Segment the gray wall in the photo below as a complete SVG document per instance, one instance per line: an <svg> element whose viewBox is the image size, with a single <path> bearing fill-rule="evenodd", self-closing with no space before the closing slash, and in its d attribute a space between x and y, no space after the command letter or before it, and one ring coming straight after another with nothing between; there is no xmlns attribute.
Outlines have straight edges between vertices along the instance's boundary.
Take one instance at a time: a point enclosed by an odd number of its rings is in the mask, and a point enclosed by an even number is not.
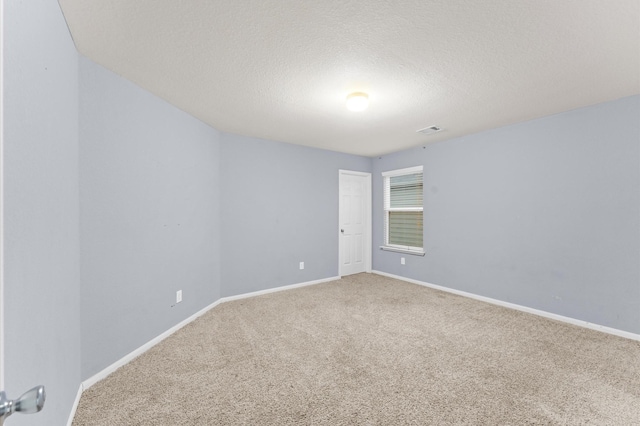
<svg viewBox="0 0 640 426"><path fill-rule="evenodd" d="M82 378L86 379L219 298L220 288L219 133L213 129L144 90L85 58L80 57L80 169ZM183 290L183 302L174 306L176 292Z"/></svg>
<svg viewBox="0 0 640 426"><path fill-rule="evenodd" d="M228 296L331 277L338 276L338 169L344 169L369 172L372 161L368 158L259 139L223 134L222 141L222 241L222 296ZM299 261L305 261L305 270L299 270Z"/></svg>
<svg viewBox="0 0 640 426"><path fill-rule="evenodd" d="M425 178L425 257L405 255L406 265L400 265L400 254L374 249L374 269L510 302L635 333L640 333L640 119L640 95L615 101L385 156L373 161L374 204L374 248L382 244L382 172L422 164Z"/></svg>
<svg viewBox="0 0 640 426"><path fill-rule="evenodd" d="M2 29L4 33L4 165L5 255L5 284L6 390L9 397L14 398L39 383L46 386L48 397L44 412L35 415L15 415L7 422L13 425L61 425L66 423L80 383L80 328L78 204L78 92L77 54L57 2L48 0L4 1L5 13Z"/></svg>

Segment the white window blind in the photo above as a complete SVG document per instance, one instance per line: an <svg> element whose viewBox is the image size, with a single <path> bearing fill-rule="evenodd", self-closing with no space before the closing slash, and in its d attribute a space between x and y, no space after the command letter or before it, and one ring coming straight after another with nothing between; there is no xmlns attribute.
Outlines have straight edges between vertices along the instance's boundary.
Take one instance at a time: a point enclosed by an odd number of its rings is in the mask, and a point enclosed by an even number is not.
<svg viewBox="0 0 640 426"><path fill-rule="evenodd" d="M423 166L409 168L391 171L383 173L384 187L384 222L385 246L406 251L412 251L423 252Z"/></svg>

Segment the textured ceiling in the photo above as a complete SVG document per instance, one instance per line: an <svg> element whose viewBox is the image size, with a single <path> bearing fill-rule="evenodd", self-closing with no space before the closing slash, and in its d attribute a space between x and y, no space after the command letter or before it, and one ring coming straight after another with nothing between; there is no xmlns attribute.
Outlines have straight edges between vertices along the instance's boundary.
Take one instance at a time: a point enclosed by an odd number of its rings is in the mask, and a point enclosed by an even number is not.
<svg viewBox="0 0 640 426"><path fill-rule="evenodd" d="M220 130L240 134L351 153L373 156L640 93L640 0L322 0L189 0L59 0L79 52ZM371 104L368 110L356 114L345 109L345 96L355 90L369 93ZM415 131L435 124L445 130L430 136Z"/></svg>

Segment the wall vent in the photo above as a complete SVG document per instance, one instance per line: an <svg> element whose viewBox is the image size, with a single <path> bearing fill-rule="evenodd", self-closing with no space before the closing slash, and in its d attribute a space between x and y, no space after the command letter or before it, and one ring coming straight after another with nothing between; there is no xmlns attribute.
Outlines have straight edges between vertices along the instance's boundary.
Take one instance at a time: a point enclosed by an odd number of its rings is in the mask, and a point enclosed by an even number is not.
<svg viewBox="0 0 640 426"><path fill-rule="evenodd" d="M435 126L431 126L415 131L418 133L428 134L432 134L438 132L442 130L440 127Z"/></svg>

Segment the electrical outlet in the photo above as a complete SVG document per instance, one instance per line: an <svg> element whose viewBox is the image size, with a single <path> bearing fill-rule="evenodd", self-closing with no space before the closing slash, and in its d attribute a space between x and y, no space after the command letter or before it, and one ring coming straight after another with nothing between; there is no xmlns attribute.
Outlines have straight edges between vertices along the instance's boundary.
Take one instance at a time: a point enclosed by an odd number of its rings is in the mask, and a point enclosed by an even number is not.
<svg viewBox="0 0 640 426"><path fill-rule="evenodd" d="M178 290L176 293L176 303L180 303L182 300L182 290Z"/></svg>
<svg viewBox="0 0 640 426"><path fill-rule="evenodd" d="M400 261L402 265L405 265L405 258L403 257L401 257Z"/></svg>
<svg viewBox="0 0 640 426"><path fill-rule="evenodd" d="M300 262L299 265L299 269L302 270L304 269L304 262Z"/></svg>

